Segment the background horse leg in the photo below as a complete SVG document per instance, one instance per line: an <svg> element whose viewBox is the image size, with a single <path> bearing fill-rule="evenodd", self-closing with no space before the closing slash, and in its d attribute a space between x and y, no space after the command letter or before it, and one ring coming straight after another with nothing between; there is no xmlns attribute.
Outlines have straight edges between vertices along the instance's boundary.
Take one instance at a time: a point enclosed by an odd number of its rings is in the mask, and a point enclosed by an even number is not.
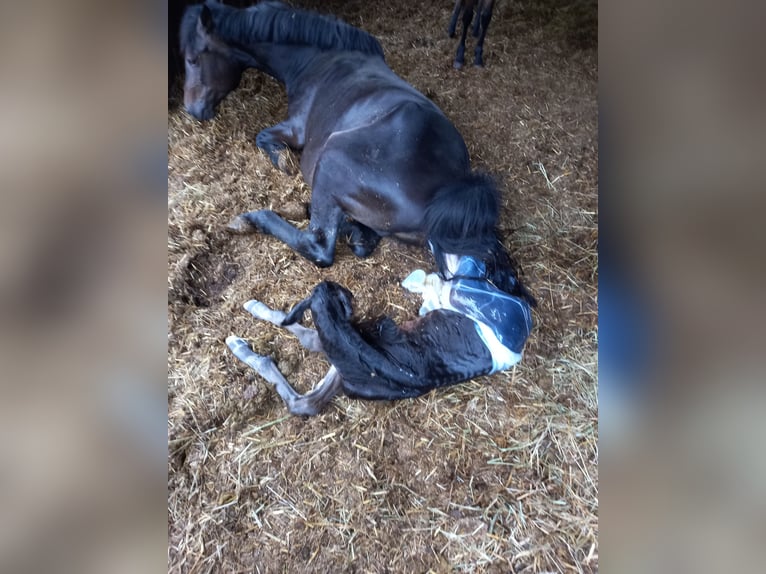
<svg viewBox="0 0 766 574"><path fill-rule="evenodd" d="M449 23L448 30L448 34L450 38L454 38L457 23L461 10L463 6L463 0L456 0L454 9Z"/></svg>
<svg viewBox="0 0 766 574"><path fill-rule="evenodd" d="M479 16L482 12L487 2L486 0L478 0L477 4L476 12L477 18L474 20L472 34L474 38L478 38L480 34L481 26L481 19Z"/></svg>
<svg viewBox="0 0 766 574"><path fill-rule="evenodd" d="M461 69L464 64L464 58L465 44L468 28L469 30L474 13L474 2L467 2L464 7L463 11L461 36L456 55L453 65L455 69Z"/></svg>
<svg viewBox="0 0 766 574"><path fill-rule="evenodd" d="M256 135L256 145L266 153L277 168L291 175L297 174L298 168L290 161L288 148L299 152L304 146L303 117L298 121L292 118L271 127L263 130Z"/></svg>
<svg viewBox="0 0 766 574"><path fill-rule="evenodd" d="M480 11L477 15L476 23L476 27L474 31L474 35L477 36L477 29L481 30L480 31L475 49L474 66L483 67L483 46L488 27L490 23L492 16L494 0L481 2L480 7Z"/></svg>
<svg viewBox="0 0 766 574"><path fill-rule="evenodd" d="M263 303L256 300L250 300L244 304L244 308L256 318L263 320L284 328L297 337L301 345L310 352L322 352L322 346L317 331L306 327L298 323L294 323L289 325L281 325L287 314L284 312L271 309Z"/></svg>
<svg viewBox="0 0 766 574"><path fill-rule="evenodd" d="M340 391L342 387L342 379L333 365L325 376L312 391L304 395L299 394L289 383L277 368L272 359L256 354L243 339L230 335L226 340L227 345L235 356L254 370L268 382L274 385L276 390L287 406L290 413L296 415L312 416L318 414Z"/></svg>

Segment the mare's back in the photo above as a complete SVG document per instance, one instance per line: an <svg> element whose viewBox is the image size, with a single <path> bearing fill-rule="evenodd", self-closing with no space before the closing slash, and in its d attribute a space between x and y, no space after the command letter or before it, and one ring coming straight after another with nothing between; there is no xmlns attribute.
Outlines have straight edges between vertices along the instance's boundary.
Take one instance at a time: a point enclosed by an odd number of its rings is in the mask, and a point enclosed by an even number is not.
<svg viewBox="0 0 766 574"><path fill-rule="evenodd" d="M389 114L404 103L417 103L422 109L424 115L433 116L435 121L447 120L442 111L426 97L392 71L381 58L356 52L323 52L312 72L311 90L315 90L311 116L306 130L313 130L315 138L324 139L334 132L350 130L369 125Z"/></svg>
<svg viewBox="0 0 766 574"><path fill-rule="evenodd" d="M312 72L313 81L307 96L313 99L305 127L306 139L301 166L308 180L313 180L314 167L324 154L332 149L340 151L351 160L368 167L381 162L378 171L368 169L368 178L380 178L384 184L393 177L409 188L433 188L432 182L424 181L408 183L402 179L410 176L422 181L422 171L431 172L429 166L439 165L459 176L469 169L467 149L462 137L452 123L434 103L393 72L381 58L354 52L324 52ZM440 182L444 176L437 171L429 174ZM416 165L410 165L416 157ZM403 167L406 173L399 173Z"/></svg>

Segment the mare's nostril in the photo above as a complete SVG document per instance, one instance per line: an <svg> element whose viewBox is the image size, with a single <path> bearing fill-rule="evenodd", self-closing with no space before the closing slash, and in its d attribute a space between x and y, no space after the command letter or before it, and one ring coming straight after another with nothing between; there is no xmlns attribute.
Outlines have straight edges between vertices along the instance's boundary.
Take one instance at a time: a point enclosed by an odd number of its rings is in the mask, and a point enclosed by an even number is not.
<svg viewBox="0 0 766 574"><path fill-rule="evenodd" d="M212 108L206 107L204 102L195 102L185 106L187 112L191 115L196 119L202 121L209 120L214 116L214 112Z"/></svg>

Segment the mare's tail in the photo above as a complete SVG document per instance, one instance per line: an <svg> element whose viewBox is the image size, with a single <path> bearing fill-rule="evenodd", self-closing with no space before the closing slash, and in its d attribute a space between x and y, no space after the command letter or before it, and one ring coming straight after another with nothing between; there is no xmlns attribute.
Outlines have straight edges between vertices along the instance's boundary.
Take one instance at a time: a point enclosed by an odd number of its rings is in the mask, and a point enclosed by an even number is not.
<svg viewBox="0 0 766 574"><path fill-rule="evenodd" d="M439 272L443 275L446 270L445 254L473 257L484 262L487 268L487 278L502 290L527 300L532 306L536 305L535 299L519 280L515 261L511 258L498 238L497 225L499 214L499 192L492 178L485 174L473 173L460 180L451 183L438 190L426 208L425 223L428 242L436 260Z"/></svg>

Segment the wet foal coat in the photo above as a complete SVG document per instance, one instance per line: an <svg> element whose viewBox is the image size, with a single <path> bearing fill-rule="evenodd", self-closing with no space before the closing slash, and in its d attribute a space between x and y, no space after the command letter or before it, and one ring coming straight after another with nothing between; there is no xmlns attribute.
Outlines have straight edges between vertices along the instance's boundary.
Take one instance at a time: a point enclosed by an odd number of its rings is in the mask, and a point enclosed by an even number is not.
<svg viewBox="0 0 766 574"><path fill-rule="evenodd" d="M305 395L298 394L277 369L272 359L255 354L243 339L232 336L227 339L227 345L236 356L273 384L292 414L317 415L337 393L368 400L395 400L420 396L434 389L455 384L511 367L521 359L523 347L533 325L528 301L499 290L484 279L483 263L463 257L452 270L472 274L445 280L433 274L427 276L420 270L412 273L403 283L404 287L425 297L419 318L399 326L386 316L371 322L360 323L353 320L352 294L334 282L322 282L287 314L270 309L260 302L250 300L244 307L256 317L286 328L298 337L302 345L312 351L323 353L331 364L330 370L317 387ZM316 330L309 329L299 324L306 311L310 311Z"/></svg>

